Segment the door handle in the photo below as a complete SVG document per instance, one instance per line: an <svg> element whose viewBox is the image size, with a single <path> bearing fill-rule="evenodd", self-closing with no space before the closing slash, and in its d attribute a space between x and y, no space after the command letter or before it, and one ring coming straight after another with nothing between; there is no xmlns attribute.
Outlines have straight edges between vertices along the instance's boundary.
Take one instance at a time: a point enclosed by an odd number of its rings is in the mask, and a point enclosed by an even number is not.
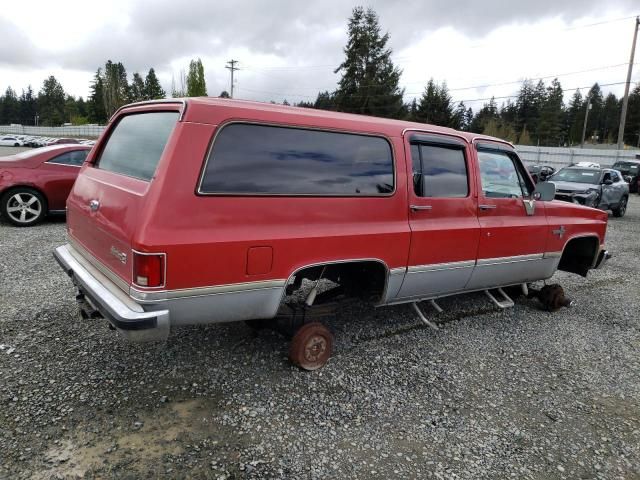
<svg viewBox="0 0 640 480"><path fill-rule="evenodd" d="M424 210L432 210L432 206L426 205L410 205L410 210L413 212Z"/></svg>
<svg viewBox="0 0 640 480"><path fill-rule="evenodd" d="M495 209L498 207L495 205L481 205L483 204L479 205L480 210L490 210Z"/></svg>
<svg viewBox="0 0 640 480"><path fill-rule="evenodd" d="M100 205L99 201L94 199L89 202L89 206L90 210L94 212L97 211Z"/></svg>

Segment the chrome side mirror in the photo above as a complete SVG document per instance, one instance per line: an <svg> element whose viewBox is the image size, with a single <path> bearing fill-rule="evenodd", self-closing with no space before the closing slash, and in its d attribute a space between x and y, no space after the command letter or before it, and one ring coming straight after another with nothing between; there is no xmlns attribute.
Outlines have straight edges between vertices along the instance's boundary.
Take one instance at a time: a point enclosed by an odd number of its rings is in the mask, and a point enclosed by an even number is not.
<svg viewBox="0 0 640 480"><path fill-rule="evenodd" d="M543 201L550 201L554 199L555 195L555 184L548 182L542 182L537 184L533 194L533 199Z"/></svg>

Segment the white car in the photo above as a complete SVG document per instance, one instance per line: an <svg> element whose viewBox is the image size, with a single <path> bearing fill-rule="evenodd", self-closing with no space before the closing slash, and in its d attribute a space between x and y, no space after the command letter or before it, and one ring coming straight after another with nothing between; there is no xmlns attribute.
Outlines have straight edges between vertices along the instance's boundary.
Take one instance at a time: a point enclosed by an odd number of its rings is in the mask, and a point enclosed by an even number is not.
<svg viewBox="0 0 640 480"><path fill-rule="evenodd" d="M23 141L18 138L14 136L4 136L0 137L0 146L13 146L17 147L20 146L24 146Z"/></svg>
<svg viewBox="0 0 640 480"><path fill-rule="evenodd" d="M586 161L582 161L584 162L579 162L572 166L575 166L573 167L590 168L596 168L600 169L601 165L598 163Z"/></svg>

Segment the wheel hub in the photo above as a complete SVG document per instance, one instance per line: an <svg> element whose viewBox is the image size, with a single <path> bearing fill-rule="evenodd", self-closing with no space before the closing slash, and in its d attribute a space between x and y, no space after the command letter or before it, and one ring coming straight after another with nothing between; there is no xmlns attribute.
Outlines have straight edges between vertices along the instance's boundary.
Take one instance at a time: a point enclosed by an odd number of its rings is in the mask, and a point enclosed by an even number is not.
<svg viewBox="0 0 640 480"><path fill-rule="evenodd" d="M325 338L321 336L317 335L310 338L305 346L305 350L304 355L306 360L311 362L315 362L324 355L327 348L327 343Z"/></svg>

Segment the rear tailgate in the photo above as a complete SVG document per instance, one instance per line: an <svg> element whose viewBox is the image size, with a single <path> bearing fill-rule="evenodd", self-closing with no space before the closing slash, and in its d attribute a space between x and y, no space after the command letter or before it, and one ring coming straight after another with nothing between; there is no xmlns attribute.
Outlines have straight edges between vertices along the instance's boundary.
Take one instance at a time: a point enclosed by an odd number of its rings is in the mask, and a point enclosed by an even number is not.
<svg viewBox="0 0 640 480"><path fill-rule="evenodd" d="M176 105L153 104L149 106L126 109L115 118L96 147L91 159L82 169L67 202L67 221L70 240L93 264L97 260L110 271L104 273L111 277L117 276L120 284L130 285L132 280L132 238L141 220L146 196L153 183L155 172L180 114Z"/></svg>

